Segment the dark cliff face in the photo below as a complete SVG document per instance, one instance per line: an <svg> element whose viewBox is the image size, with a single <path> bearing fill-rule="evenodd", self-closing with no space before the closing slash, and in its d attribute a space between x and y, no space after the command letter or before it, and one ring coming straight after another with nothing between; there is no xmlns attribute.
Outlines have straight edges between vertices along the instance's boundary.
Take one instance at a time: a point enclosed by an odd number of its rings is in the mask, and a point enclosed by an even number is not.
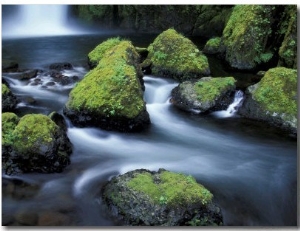
<svg viewBox="0 0 300 231"><path fill-rule="evenodd" d="M158 33L171 27L187 35L210 37L215 36L221 36L224 28L228 20L232 10L232 5L221 6L223 5L73 5L71 9L72 14L83 22L98 26L102 28L112 28L125 29L139 32L154 33Z"/></svg>

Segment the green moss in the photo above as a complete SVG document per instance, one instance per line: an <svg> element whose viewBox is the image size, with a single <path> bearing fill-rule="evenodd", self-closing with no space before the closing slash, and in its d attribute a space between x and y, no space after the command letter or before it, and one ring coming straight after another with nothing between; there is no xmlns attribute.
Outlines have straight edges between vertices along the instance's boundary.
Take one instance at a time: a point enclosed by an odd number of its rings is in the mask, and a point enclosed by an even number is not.
<svg viewBox="0 0 300 231"><path fill-rule="evenodd" d="M15 114L10 112L5 112L7 113L2 113L2 145L8 145L12 144L13 140L12 132L13 132L19 121L19 117Z"/></svg>
<svg viewBox="0 0 300 231"><path fill-rule="evenodd" d="M12 145L19 153L33 155L40 152L44 147L54 142L55 135L58 130L58 126L48 117L44 115L40 114L29 114L22 117L12 133L13 141Z"/></svg>
<svg viewBox="0 0 300 231"><path fill-rule="evenodd" d="M286 116L292 116L297 118L297 70L282 67L273 68L268 70L264 76L258 84L258 86L253 93L253 98L263 106L265 110L271 113L282 113Z"/></svg>
<svg viewBox="0 0 300 231"><path fill-rule="evenodd" d="M10 89L4 84L2 84L2 95L5 95L9 93L10 91Z"/></svg>
<svg viewBox="0 0 300 231"><path fill-rule="evenodd" d="M199 79L194 86L194 89L197 95L198 100L200 100L204 102L211 101L215 100L220 94L220 92L222 92L226 91L231 87L235 85L236 80L232 77L223 77L221 78L213 78L207 81L203 79Z"/></svg>
<svg viewBox="0 0 300 231"><path fill-rule="evenodd" d="M296 5L292 5L286 7L287 20L286 21L288 22L285 31L285 36L283 41L279 50L279 54L280 58L279 65L281 66L285 66L291 68L297 68L297 7Z"/></svg>
<svg viewBox="0 0 300 231"><path fill-rule="evenodd" d="M267 50L266 44L272 32L271 27L272 12L273 12L276 6L248 5L236 5L226 26L223 31L223 40L226 47L226 60L234 67L242 69L250 69L255 67L258 63L267 62L273 56L272 51Z"/></svg>
<svg viewBox="0 0 300 231"><path fill-rule="evenodd" d="M134 57L137 59L139 57L131 43L127 41L123 41L109 50L101 60L96 68L87 73L83 80L77 84L70 93L70 97L66 106L71 109L79 111L87 110L87 111L107 117L117 115L121 117L133 118L137 116L141 111L145 109L145 104L143 98L143 94L134 64L130 64L130 58Z"/></svg>
<svg viewBox="0 0 300 231"><path fill-rule="evenodd" d="M117 45L121 42L121 39L118 37L114 38L111 38L103 42L94 48L88 55L89 61L92 67L93 67L97 66L98 62L103 58L106 51Z"/></svg>
<svg viewBox="0 0 300 231"><path fill-rule="evenodd" d="M178 33L173 29L168 29L162 33L155 39L153 43L149 45L148 50L149 52L148 57L152 62L152 73L155 75L166 75L182 81L186 79L195 78L201 76L207 75L210 73L208 61L206 56L202 54L194 44L187 38Z"/></svg>
<svg viewBox="0 0 300 231"><path fill-rule="evenodd" d="M202 203L204 205L212 201L213 195L205 187L197 183L195 179L191 176L187 176L183 174L178 173L174 173L167 171L162 171L159 176L159 181L156 175L156 180L158 183L154 181L153 176L149 173L142 173L135 176L134 178L127 182L127 186L136 191L143 193L147 195L152 199L154 203L161 204L171 205L175 206L179 205L184 206L188 204L198 203Z"/></svg>
<svg viewBox="0 0 300 231"><path fill-rule="evenodd" d="M219 48L221 42L221 38L219 37L214 37L216 38L212 38L208 40L205 46L208 46L215 49Z"/></svg>

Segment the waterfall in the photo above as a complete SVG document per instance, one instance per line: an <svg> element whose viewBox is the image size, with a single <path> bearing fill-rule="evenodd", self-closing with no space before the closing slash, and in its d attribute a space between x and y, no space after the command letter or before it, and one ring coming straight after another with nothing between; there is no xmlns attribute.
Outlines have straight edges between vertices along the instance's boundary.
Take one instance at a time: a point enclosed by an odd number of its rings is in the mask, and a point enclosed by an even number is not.
<svg viewBox="0 0 300 231"><path fill-rule="evenodd" d="M75 28L68 25L67 21L67 17L68 5L58 5L50 4L52 5L40 4L30 4L26 5L17 5L17 10L14 11L12 16L11 14L7 17L3 18L3 22L2 23L3 27L2 34L5 37L28 37L43 36L60 35L64 35L81 34L82 32ZM6 11L6 8L3 8L2 11Z"/></svg>
<svg viewBox="0 0 300 231"><path fill-rule="evenodd" d="M225 118L225 117L229 117L234 116L238 109L241 105L244 95L244 93L240 90L239 90L235 92L234 99L232 103L230 104L226 110L218 111L211 113L214 115L218 117Z"/></svg>

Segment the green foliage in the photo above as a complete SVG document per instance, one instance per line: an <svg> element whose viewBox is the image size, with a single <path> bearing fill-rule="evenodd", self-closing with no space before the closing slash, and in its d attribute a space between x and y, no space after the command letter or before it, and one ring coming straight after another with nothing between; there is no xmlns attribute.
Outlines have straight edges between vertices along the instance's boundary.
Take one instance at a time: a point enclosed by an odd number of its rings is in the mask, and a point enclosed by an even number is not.
<svg viewBox="0 0 300 231"><path fill-rule="evenodd" d="M15 114L10 112L5 112L7 113L2 113L2 145L10 145L12 144L14 139L12 133L17 125L19 121L19 117Z"/></svg>
<svg viewBox="0 0 300 231"><path fill-rule="evenodd" d="M207 41L206 46L212 47L213 48L217 48L219 47L221 42L221 38L219 37L214 37L216 38L212 38Z"/></svg>
<svg viewBox="0 0 300 231"><path fill-rule="evenodd" d="M73 88L66 106L74 110L81 111L85 110L96 115L96 114L107 117L116 115L128 118L135 118L141 111L145 109L145 103L143 99L143 94L140 83L138 79L136 67L134 66L134 62L138 60L138 56L132 44L128 41L121 41L119 44L106 51L105 55L101 59L98 66L86 74L83 80L79 82L77 86Z"/></svg>
<svg viewBox="0 0 300 231"><path fill-rule="evenodd" d="M91 64L93 67L97 66L98 62L104 57L106 51L117 45L122 41L119 36L114 38L110 38L100 44L93 49L88 55L89 60Z"/></svg>
<svg viewBox="0 0 300 231"><path fill-rule="evenodd" d="M297 117L297 70L282 67L273 68L268 70L262 79L258 84L257 89L253 92L253 96L255 100L259 102L265 109L271 113L282 113L289 116Z"/></svg>
<svg viewBox="0 0 300 231"><path fill-rule="evenodd" d="M55 136L58 131L58 126L48 117L44 115L40 114L29 114L22 117L12 133L13 141L12 145L19 153L32 155L39 152L46 146L55 141L54 140Z"/></svg>
<svg viewBox="0 0 300 231"><path fill-rule="evenodd" d="M231 87L235 85L236 80L232 77L224 77L220 78L213 78L207 81L207 80L200 79L194 86L194 89L197 95L198 100L200 100L204 102L215 100L217 96L219 96L221 92L226 91Z"/></svg>
<svg viewBox="0 0 300 231"><path fill-rule="evenodd" d="M191 41L183 36L173 29L168 29L157 36L153 43L149 45L148 49L149 53L147 58L151 60L152 64L152 73L156 75L166 75L182 81L186 79L195 78L201 76L207 75L210 73L208 61L205 55L203 55Z"/></svg>
<svg viewBox="0 0 300 231"><path fill-rule="evenodd" d="M154 181L153 176L149 173L142 173L137 175L127 183L127 186L134 190L145 194L151 198L153 202L161 205L180 206L184 206L188 204L196 203L200 203L204 205L212 201L213 196L205 187L197 183L195 179L191 175L187 176L183 174L179 173L174 173L167 171L162 171L159 176L159 182L157 182L157 175L156 177L156 181Z"/></svg>

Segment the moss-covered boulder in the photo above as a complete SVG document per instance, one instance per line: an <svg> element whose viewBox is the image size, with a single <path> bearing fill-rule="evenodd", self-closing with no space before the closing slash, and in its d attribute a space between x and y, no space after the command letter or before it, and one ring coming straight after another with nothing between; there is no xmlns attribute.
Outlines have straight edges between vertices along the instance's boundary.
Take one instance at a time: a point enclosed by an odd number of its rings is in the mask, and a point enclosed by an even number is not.
<svg viewBox="0 0 300 231"><path fill-rule="evenodd" d="M215 37L210 39L206 42L206 43L203 49L203 53L208 54L216 54L222 52L221 37Z"/></svg>
<svg viewBox="0 0 300 231"><path fill-rule="evenodd" d="M185 81L185 80L198 78L203 76L207 76L210 74L210 70L207 58L197 47L192 41L180 34L174 29L168 29L157 36L155 40L149 45L148 49L149 53L147 58L144 62L149 62L150 59L152 74L165 77L170 77L180 81Z"/></svg>
<svg viewBox="0 0 300 231"><path fill-rule="evenodd" d="M286 23L283 23L282 28L281 27L282 32L285 32L285 36L279 50L279 66L283 66L285 67L297 69L297 6L295 5L288 5L290 6L286 6L284 14Z"/></svg>
<svg viewBox="0 0 300 231"><path fill-rule="evenodd" d="M127 41L122 41L117 45L108 50L95 68L86 74L82 81L75 86L70 93L69 99L64 108L64 112L71 120L75 124L79 126L94 126L109 130L114 130L126 132L133 131L139 131L145 128L150 122L149 114L146 110L146 106L144 101L141 81L142 73L139 64L139 56L131 42Z"/></svg>
<svg viewBox="0 0 300 231"><path fill-rule="evenodd" d="M18 102L16 97L11 91L7 85L2 83L2 112L6 112L13 111L15 108Z"/></svg>
<svg viewBox="0 0 300 231"><path fill-rule="evenodd" d="M258 64L265 63L269 61L273 57L274 51L269 49L268 43L272 38L272 29L273 13L276 8L275 6L267 5L237 5L236 4L223 32L222 38L226 51L226 61L233 67L239 69L252 69L256 68Z"/></svg>
<svg viewBox="0 0 300 231"><path fill-rule="evenodd" d="M197 183L194 178L180 173L175 173L161 169L157 172L142 169L131 171L121 175L113 177L110 181L105 184L102 189L102 197L104 205L108 208L110 215L118 220L121 225L148 226L172 226L195 225L222 225L222 219L221 210L213 201L213 194L201 184Z"/></svg>
<svg viewBox="0 0 300 231"><path fill-rule="evenodd" d="M171 101L174 105L180 109L187 111L199 112L204 113L202 112L221 110L225 110L233 100L235 88L235 79L232 77L222 77L216 78L208 77L204 77L199 80L194 82L190 81L186 81L180 84L172 90L171 94L172 96Z"/></svg>
<svg viewBox="0 0 300 231"><path fill-rule="evenodd" d="M88 63L91 69L95 68L103 57L106 51L117 45L121 42L121 39L118 37L114 37L116 38L110 38L100 44L93 49L88 55Z"/></svg>
<svg viewBox="0 0 300 231"><path fill-rule="evenodd" d="M2 113L2 166L7 174L11 174L19 172L41 172L45 173L56 172L61 172L70 162L69 156L73 150L65 131L60 128L56 123L51 120L48 116L40 114L29 114L19 118L13 113Z"/></svg>
<svg viewBox="0 0 300 231"><path fill-rule="evenodd" d="M287 130L293 133L297 134L297 70L283 67L276 67L268 70L260 82L247 88L245 100L238 113L245 117L264 121Z"/></svg>

